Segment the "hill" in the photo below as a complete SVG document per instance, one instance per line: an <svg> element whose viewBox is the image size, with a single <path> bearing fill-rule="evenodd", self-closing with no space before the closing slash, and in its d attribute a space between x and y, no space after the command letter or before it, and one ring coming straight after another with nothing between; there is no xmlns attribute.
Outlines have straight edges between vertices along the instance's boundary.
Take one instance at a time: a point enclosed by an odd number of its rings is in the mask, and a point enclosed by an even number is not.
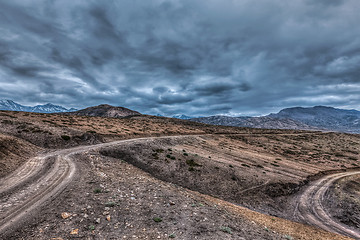
<svg viewBox="0 0 360 240"><path fill-rule="evenodd" d="M73 112L69 112L65 114L69 115L88 116L104 117L119 118L130 116L141 115L143 115L142 114L136 111L131 110L127 108L121 107L115 107L110 105L104 104L92 107Z"/></svg>

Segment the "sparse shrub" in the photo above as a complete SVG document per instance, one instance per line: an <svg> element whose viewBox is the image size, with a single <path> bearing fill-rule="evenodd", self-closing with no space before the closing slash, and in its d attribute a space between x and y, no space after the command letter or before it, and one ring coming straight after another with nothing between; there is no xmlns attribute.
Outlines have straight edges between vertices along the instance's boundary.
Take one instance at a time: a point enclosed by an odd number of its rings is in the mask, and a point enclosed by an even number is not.
<svg viewBox="0 0 360 240"><path fill-rule="evenodd" d="M175 238L175 233L171 233L173 234L169 234L169 238Z"/></svg>
<svg viewBox="0 0 360 240"><path fill-rule="evenodd" d="M12 121L8 120L3 120L2 123L5 124L11 125L14 123Z"/></svg>
<svg viewBox="0 0 360 240"><path fill-rule="evenodd" d="M219 169L219 167L215 167L215 169Z"/></svg>
<svg viewBox="0 0 360 240"><path fill-rule="evenodd" d="M95 228L95 226L94 225L90 225L89 228L90 230L94 230Z"/></svg>
<svg viewBox="0 0 360 240"><path fill-rule="evenodd" d="M170 156L169 154L165 157L170 158L171 158L171 154Z"/></svg>
<svg viewBox="0 0 360 240"><path fill-rule="evenodd" d="M156 149L155 151L158 153L163 153L164 151L164 149Z"/></svg>
<svg viewBox="0 0 360 240"><path fill-rule="evenodd" d="M66 135L61 135L61 137L62 139L67 141L70 140L70 136Z"/></svg>
<svg viewBox="0 0 360 240"><path fill-rule="evenodd" d="M293 238L291 236L287 235L285 235L285 238L289 240L292 240Z"/></svg>
<svg viewBox="0 0 360 240"><path fill-rule="evenodd" d="M104 204L106 205L104 206L110 207L114 207L115 206L115 202L108 202Z"/></svg>
<svg viewBox="0 0 360 240"><path fill-rule="evenodd" d="M211 158L211 156L208 157Z"/></svg>
<svg viewBox="0 0 360 240"><path fill-rule="evenodd" d="M184 152L186 153L183 153L183 155L188 156L188 153Z"/></svg>
<svg viewBox="0 0 360 240"><path fill-rule="evenodd" d="M338 152L337 151L334 155L337 157L344 157L344 155L342 153Z"/></svg>
<svg viewBox="0 0 360 240"><path fill-rule="evenodd" d="M228 227L226 227L220 226L220 230L227 233L232 234L232 232L230 228Z"/></svg>
<svg viewBox="0 0 360 240"><path fill-rule="evenodd" d="M235 181L236 181L236 177L235 179L234 175L231 179Z"/></svg>
<svg viewBox="0 0 360 240"><path fill-rule="evenodd" d="M261 168L265 168L263 166L258 164L257 166L256 164L256 167Z"/></svg>
<svg viewBox="0 0 360 240"><path fill-rule="evenodd" d="M357 158L355 157L351 156L350 155L349 160L355 160L356 162Z"/></svg>
<svg viewBox="0 0 360 240"><path fill-rule="evenodd" d="M192 159L191 160L187 160L186 163L190 166L192 167L197 166L203 166L197 163Z"/></svg>
<svg viewBox="0 0 360 240"><path fill-rule="evenodd" d="M229 167L231 168L235 168L230 164Z"/></svg>
<svg viewBox="0 0 360 240"><path fill-rule="evenodd" d="M172 151L171 147L170 149L169 147L168 151Z"/></svg>
<svg viewBox="0 0 360 240"><path fill-rule="evenodd" d="M245 167L249 167L250 169L250 166L246 164L240 164Z"/></svg>
<svg viewBox="0 0 360 240"><path fill-rule="evenodd" d="M169 157L173 160L177 159L173 156Z"/></svg>
<svg viewBox="0 0 360 240"><path fill-rule="evenodd" d="M188 171L194 171L195 170L194 167L190 166L188 169Z"/></svg>
<svg viewBox="0 0 360 240"><path fill-rule="evenodd" d="M103 191L99 188L95 189L94 188L94 193L101 193Z"/></svg>
<svg viewBox="0 0 360 240"><path fill-rule="evenodd" d="M280 165L273 163L270 164L276 167L280 167Z"/></svg>
<svg viewBox="0 0 360 240"><path fill-rule="evenodd" d="M91 133L93 134L97 132L96 131L90 130L86 132Z"/></svg>
<svg viewBox="0 0 360 240"><path fill-rule="evenodd" d="M152 219L156 222L161 222L163 220L159 217L155 217Z"/></svg>

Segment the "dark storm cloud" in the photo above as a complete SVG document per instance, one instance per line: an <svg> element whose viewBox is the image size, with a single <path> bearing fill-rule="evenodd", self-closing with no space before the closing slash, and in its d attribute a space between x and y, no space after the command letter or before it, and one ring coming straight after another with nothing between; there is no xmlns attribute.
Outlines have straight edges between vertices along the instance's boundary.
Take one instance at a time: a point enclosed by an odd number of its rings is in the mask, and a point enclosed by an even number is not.
<svg viewBox="0 0 360 240"><path fill-rule="evenodd" d="M0 98L8 98L28 105L50 102L80 108L104 103L131 108L144 113L169 115L176 114L199 115L225 114L232 115L257 115L277 111L285 107L296 106L331 105L337 107L358 108L360 100L356 90L360 90L360 26L360 6L356 0L349 0L255 1L245 0L239 1L191 0L177 1L158 0L152 1L46 1L0 1Z"/></svg>

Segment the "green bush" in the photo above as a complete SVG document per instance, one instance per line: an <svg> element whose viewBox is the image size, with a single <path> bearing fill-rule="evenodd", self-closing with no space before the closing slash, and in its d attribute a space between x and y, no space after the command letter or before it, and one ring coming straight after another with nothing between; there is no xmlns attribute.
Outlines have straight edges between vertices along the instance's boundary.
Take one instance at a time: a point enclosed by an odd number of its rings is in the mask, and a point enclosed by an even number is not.
<svg viewBox="0 0 360 240"><path fill-rule="evenodd" d="M159 217L155 217L152 219L156 222L161 222L163 220Z"/></svg>
<svg viewBox="0 0 360 240"><path fill-rule="evenodd" d="M230 228L228 227L224 227L220 226L220 230L227 233L232 234L232 232Z"/></svg>
<svg viewBox="0 0 360 240"><path fill-rule="evenodd" d="M104 206L110 207L114 207L115 206L115 202L108 202L104 204L106 205Z"/></svg>
<svg viewBox="0 0 360 240"><path fill-rule="evenodd" d="M99 188L98 188L94 190L94 193L101 193L103 191Z"/></svg>

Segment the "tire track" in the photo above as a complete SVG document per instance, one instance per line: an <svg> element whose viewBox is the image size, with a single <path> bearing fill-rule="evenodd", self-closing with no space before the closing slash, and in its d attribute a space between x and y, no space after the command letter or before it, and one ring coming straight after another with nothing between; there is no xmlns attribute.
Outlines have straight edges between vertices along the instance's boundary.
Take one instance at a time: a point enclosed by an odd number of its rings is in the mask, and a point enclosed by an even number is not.
<svg viewBox="0 0 360 240"><path fill-rule="evenodd" d="M13 231L20 226L22 222L31 219L31 213L36 209L42 206L47 200L52 199L59 195L73 179L77 171L75 163L72 159L72 155L104 147L117 145L125 143L144 141L151 141L154 139L168 138L172 139L190 137L186 135L185 136L155 137L132 139L118 141L88 146L83 146L67 149L57 151L32 158L17 170L10 175L0 180L1 184L0 197L0 239ZM47 160L51 157L56 157L54 164L47 172L43 173Z"/></svg>
<svg viewBox="0 0 360 240"><path fill-rule="evenodd" d="M339 173L326 176L318 180L308 187L302 195L298 199L296 205L298 206L295 210L295 216L303 222L305 222L313 226L332 232L340 234L351 237L355 239L360 239L360 232L350 229L345 225L332 219L323 206L323 202L326 200L324 196L326 192L333 183L338 180L352 175L360 174L360 170L356 172Z"/></svg>

